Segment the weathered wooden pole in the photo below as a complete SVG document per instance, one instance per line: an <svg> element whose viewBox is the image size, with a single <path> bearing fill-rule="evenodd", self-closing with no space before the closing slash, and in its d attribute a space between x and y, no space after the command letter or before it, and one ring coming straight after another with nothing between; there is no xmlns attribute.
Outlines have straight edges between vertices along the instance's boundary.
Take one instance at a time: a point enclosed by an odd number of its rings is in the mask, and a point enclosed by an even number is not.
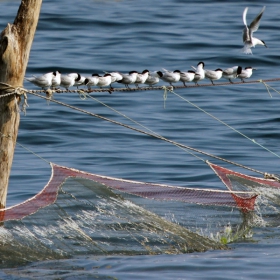
<svg viewBox="0 0 280 280"><path fill-rule="evenodd" d="M0 36L0 81L15 87L22 86L29 57L30 51L37 25L42 4L42 0L22 0L16 17L13 24L9 24L2 32ZM4 92L0 90L0 204L0 208L4 208L6 204L6 199L9 179L17 136L20 118L17 103L19 98L14 95L1 98Z"/></svg>

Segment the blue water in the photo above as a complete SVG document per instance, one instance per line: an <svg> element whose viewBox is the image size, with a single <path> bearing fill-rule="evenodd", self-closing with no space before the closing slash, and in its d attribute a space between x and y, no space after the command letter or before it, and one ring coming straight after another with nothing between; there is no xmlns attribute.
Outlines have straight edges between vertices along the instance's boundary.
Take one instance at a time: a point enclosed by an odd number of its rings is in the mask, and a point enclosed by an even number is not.
<svg viewBox="0 0 280 280"><path fill-rule="evenodd" d="M263 7L263 1L210 1L198 1L192 2L180 0L152 1L106 1L64 0L58 1L44 0L42 7L40 19L31 52L26 75L38 75L59 69L62 73L79 72L84 75L105 71L158 70L162 68L188 70L200 61L204 61L207 69L226 68L236 65L257 67L251 79L263 79L280 77L278 44L280 37L277 25L280 14L279 1L266 1L267 8L262 18L260 28L256 35L267 43L268 49L258 45L251 56L242 54L242 11L249 5L248 23ZM169 144L85 115L30 95L28 99L29 107L25 117L22 113L18 142L50 161L89 172L135 180L192 187L226 189L204 162ZM0 279L90 279L94 278L101 279L279 279L279 228L255 228L252 239L230 244L231 250L177 255L81 257L77 259L54 261L44 261L0 272ZM167 138L243 164L262 171L279 173L279 158L263 149L172 94L168 94L164 108L163 91L96 93L95 97ZM178 94L196 104L279 155L279 94L274 91L272 99L262 84L193 88L175 90ZM50 178L50 169L48 164L17 145L9 187L7 206L21 202L39 192ZM91 100L82 100L74 93L56 95L55 99L128 124L123 118ZM0 1L0 29L3 30L8 22L13 23L20 1ZM35 89L30 83L24 83L25 88ZM269 85L279 89L279 84L275 82ZM237 171L241 169L223 164Z"/></svg>

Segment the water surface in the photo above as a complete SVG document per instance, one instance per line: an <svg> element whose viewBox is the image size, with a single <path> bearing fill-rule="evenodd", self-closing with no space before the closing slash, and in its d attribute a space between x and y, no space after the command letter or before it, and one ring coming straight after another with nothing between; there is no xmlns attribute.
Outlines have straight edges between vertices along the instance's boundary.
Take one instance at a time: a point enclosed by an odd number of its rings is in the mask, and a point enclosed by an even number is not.
<svg viewBox="0 0 280 280"><path fill-rule="evenodd" d="M251 79L263 79L279 77L279 65L278 43L280 35L276 26L280 15L278 1L269 1L256 36L266 42L269 48L259 46L253 49L253 56L242 55L242 11L249 5L248 22L262 9L263 1L229 1L225 3L218 1L198 1L191 3L184 1L110 1L55 1L47 0L43 2L40 19L31 52L26 76L37 75L59 69L62 73L79 72L84 75L105 71L158 70L162 68L188 70L200 61L204 61L207 69L226 68L236 65L257 67ZM57 105L29 95L28 99L29 107L25 117L22 113L18 142L50 161L89 172L128 179L192 187L226 189L204 162L171 145ZM98 256L90 255L68 260L35 262L25 266L1 271L0 276L4 279L30 279L38 277L48 279L84 279L89 276L104 279L163 279L279 279L278 260L279 228L259 228L253 229L253 237L230 245L233 250L190 254L147 256ZM279 174L279 159L172 94L168 94L164 108L163 91L152 90L135 92L95 93L95 97L165 137L263 171ZM181 89L176 92L279 155L279 94L273 92L273 99L269 95L262 83L258 84ZM21 202L40 191L50 178L50 169L47 163L18 146L15 154L8 195L8 206ZM56 95L55 99L127 124L127 120L92 100L82 100L74 93ZM2 31L8 22L13 22L20 1L1 1L0 27ZM29 89L36 89L28 82L23 85ZM270 83L272 87L279 88L278 83ZM190 207L194 218L197 211ZM241 169L222 164L237 171Z"/></svg>

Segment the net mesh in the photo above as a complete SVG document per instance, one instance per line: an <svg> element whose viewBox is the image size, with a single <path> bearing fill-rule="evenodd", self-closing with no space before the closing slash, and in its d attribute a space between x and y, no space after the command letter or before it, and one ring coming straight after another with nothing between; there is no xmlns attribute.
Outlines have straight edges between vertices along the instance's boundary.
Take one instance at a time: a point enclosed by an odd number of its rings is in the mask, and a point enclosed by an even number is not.
<svg viewBox="0 0 280 280"><path fill-rule="evenodd" d="M280 182L276 181L276 180L260 178L251 176L236 172L208 162L209 165L231 192L241 191L245 192L242 197L246 196L246 191L249 193L248 191L253 192L256 194L264 195L268 195L268 190L271 191L275 190L277 194L279 194L280 188ZM262 191L265 189L267 191Z"/></svg>
<svg viewBox="0 0 280 280"><path fill-rule="evenodd" d="M221 236L230 223L230 228L241 231L243 236L247 233L252 221L252 211L240 213L238 204L229 191L217 191L186 188L130 181L92 174L52 164L52 175L48 183L41 192L27 201L0 211L3 225L0 229L0 267L22 264L29 261L65 258L79 255L138 254L180 253L217 249L226 249L221 240Z"/></svg>
<svg viewBox="0 0 280 280"><path fill-rule="evenodd" d="M208 162L209 165L214 171L230 191L236 192L237 191L241 191L245 192L243 195L246 195L246 192L252 192L255 193L255 205L255 209L263 216L267 214L272 216L276 214L275 220L279 218L280 194L280 182L272 179L262 178L255 177L236 172ZM272 222L271 219L267 219L267 222Z"/></svg>
<svg viewBox="0 0 280 280"><path fill-rule="evenodd" d="M231 187L229 192L216 190L180 187L132 181L97 175L61 166L56 165L52 163L52 177L42 191L32 198L22 203L12 207L0 210L0 220L3 221L20 219L37 211L41 208L45 207L55 202L57 198L58 191L63 182L69 177L78 177L92 180L113 189L145 198L160 200L170 200L179 201L204 205L215 205L233 207L237 207L243 210L253 210L256 196L250 192L240 192L240 190L235 190ZM224 176L221 178L227 186L233 186L224 178L229 178Z"/></svg>

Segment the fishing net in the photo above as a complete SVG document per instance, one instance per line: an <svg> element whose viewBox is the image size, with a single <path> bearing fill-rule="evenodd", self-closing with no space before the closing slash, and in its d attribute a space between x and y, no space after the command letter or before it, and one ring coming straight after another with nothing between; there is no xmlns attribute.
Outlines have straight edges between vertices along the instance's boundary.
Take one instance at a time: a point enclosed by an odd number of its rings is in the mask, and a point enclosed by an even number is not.
<svg viewBox="0 0 280 280"><path fill-rule="evenodd" d="M52 175L50 181L37 195L24 202L0 211L2 224L0 228L0 259L3 267L36 260L65 258L78 255L139 254L182 253L215 249L226 249L220 237L225 228L231 225L237 225L246 232L248 225L248 215L255 199L255 194L235 193L226 191L194 189L131 181L97 175L52 164Z"/></svg>
<svg viewBox="0 0 280 280"><path fill-rule="evenodd" d="M203 205L215 205L233 207L239 208L245 211L254 209L254 204L256 197L254 193L242 190L243 191L233 189L233 185L225 182L224 177L221 178L231 191L232 192L206 189L200 189L180 187L132 181L97 175L88 173L82 171L56 165L51 162L52 172L52 177L42 191L32 198L22 203L12 207L0 210L0 221L18 220L36 212L41 208L43 208L55 202L57 198L59 190L62 190L61 186L68 177L75 178L82 178L89 179L95 182L99 183L112 189L131 194L145 198L161 200L172 200L198 204ZM215 171L218 170L218 166L210 165ZM239 173L231 172L231 174L237 174Z"/></svg>
<svg viewBox="0 0 280 280"><path fill-rule="evenodd" d="M229 190L235 192L235 191L252 192L256 194L255 210L259 212L263 217L266 216L266 223L271 223L270 225L274 224L275 227L275 220L279 226L279 221L280 191L280 182L274 179L270 179L271 175L267 175L268 178L261 178L250 176L230 170L214 164L207 162L214 171Z"/></svg>

